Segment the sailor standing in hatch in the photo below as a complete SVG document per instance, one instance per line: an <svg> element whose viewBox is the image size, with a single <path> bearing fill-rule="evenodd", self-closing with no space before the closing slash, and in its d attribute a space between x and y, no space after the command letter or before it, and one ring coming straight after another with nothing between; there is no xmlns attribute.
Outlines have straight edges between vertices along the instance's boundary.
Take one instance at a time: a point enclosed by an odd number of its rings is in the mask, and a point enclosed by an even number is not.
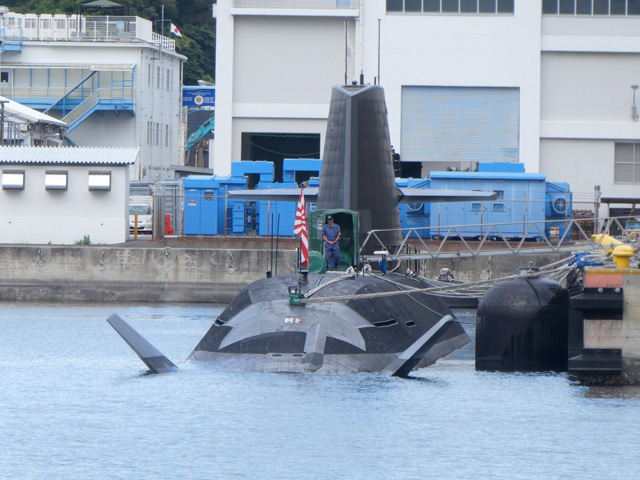
<svg viewBox="0 0 640 480"><path fill-rule="evenodd" d="M328 223L323 226L322 233L324 247L324 251L327 264L327 270L336 270L340 260L339 240L341 236L341 231L340 226L334 223L333 216L330 215L326 217Z"/></svg>

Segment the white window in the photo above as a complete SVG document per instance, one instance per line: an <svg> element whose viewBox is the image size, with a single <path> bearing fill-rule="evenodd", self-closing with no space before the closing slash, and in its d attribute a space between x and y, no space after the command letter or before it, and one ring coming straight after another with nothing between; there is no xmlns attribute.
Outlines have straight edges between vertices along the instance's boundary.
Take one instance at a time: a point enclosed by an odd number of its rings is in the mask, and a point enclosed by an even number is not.
<svg viewBox="0 0 640 480"><path fill-rule="evenodd" d="M640 143L615 143L615 149L614 172L614 183L627 184L635 184L640 183Z"/></svg>
<svg viewBox="0 0 640 480"><path fill-rule="evenodd" d="M68 171L47 170L45 173L45 190L68 190Z"/></svg>
<svg viewBox="0 0 640 480"><path fill-rule="evenodd" d="M89 190L110 190L111 184L111 171L89 171L88 186Z"/></svg>
<svg viewBox="0 0 640 480"><path fill-rule="evenodd" d="M2 189L24 189L25 181L25 174L24 170L3 170L2 175Z"/></svg>

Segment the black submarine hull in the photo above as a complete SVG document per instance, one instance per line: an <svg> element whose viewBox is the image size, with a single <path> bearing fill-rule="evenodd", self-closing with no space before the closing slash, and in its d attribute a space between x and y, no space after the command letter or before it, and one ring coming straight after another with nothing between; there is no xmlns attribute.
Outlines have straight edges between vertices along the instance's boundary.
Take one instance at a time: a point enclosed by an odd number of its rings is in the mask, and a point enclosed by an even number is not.
<svg viewBox="0 0 640 480"><path fill-rule="evenodd" d="M314 302L301 305L291 305L288 288L297 284L301 276L293 274L267 278L254 282L243 290L220 315L189 357L187 361L204 362L225 370L249 372L339 374L365 372L371 373L382 372L412 346L418 342L445 317L452 314L446 303L439 297L419 292L389 295L389 293L424 287L421 280L398 275L370 276L339 274L309 275L306 286L308 300ZM410 370L426 367L471 341L458 321L450 321L440 328L430 341L413 359ZM374 294L361 298L357 296L362 294Z"/></svg>

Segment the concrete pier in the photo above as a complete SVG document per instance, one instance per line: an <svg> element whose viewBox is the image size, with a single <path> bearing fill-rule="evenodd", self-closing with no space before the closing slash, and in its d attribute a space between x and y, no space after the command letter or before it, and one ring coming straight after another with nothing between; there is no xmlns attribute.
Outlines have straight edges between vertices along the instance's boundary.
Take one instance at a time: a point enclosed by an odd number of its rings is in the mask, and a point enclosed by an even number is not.
<svg viewBox="0 0 640 480"><path fill-rule="evenodd" d="M92 245L60 246L45 245L37 246L0 245L0 301L52 301L135 302L198 302L227 303L246 285L265 276L267 270L275 266L275 251L272 263L271 244L267 239L243 238L230 238L139 240L113 246ZM517 268L525 267L531 262L534 267L541 266L561 258L562 253L538 256L502 255L442 260L425 260L417 265L419 273L429 278L437 278L441 266L450 266L457 280L476 281L513 275ZM277 257L277 274L295 272L297 239L288 237L279 239L279 251Z"/></svg>
<svg viewBox="0 0 640 480"><path fill-rule="evenodd" d="M37 301L152 302L199 302L228 303L244 286L264 276L271 263L270 249L200 248L196 245L179 247L146 242L147 246L0 246L0 300ZM291 273L295 271L295 250L279 250L278 255L278 273Z"/></svg>
<svg viewBox="0 0 640 480"><path fill-rule="evenodd" d="M588 266L585 270L585 285L582 294L572 298L570 315L569 370L577 374L582 382L589 384L640 384L640 269L607 269Z"/></svg>

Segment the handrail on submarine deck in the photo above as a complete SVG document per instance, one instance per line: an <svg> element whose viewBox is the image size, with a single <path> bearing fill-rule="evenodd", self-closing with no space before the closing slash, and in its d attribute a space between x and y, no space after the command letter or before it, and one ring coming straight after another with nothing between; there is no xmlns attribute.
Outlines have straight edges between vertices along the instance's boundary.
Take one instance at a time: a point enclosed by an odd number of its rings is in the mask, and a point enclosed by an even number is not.
<svg viewBox="0 0 640 480"><path fill-rule="evenodd" d="M402 242L398 245L386 245L380 238L384 232L399 231L396 229L372 230L368 232L360 251L364 252L366 248L377 253L362 255L363 259L370 261L380 260L381 255L393 261L453 258L511 254L531 254L569 252L580 250L596 250L608 247L606 237L616 226L623 235L622 242L638 242L638 237L633 237L633 231L628 231L625 227L627 220L637 218L636 217L599 217L598 222L601 226L598 233L587 233L581 224L585 222L585 218L523 222L471 224L449 226L401 228L404 233ZM561 235L546 235L545 225L551 223L555 229L560 223L565 232ZM436 237L428 243L419 233L426 230L437 231ZM504 233L508 226L521 225L522 234ZM470 229L476 229L481 235L475 235L478 239L475 249L470 239L473 235L468 233ZM451 248L454 241L456 249Z"/></svg>

